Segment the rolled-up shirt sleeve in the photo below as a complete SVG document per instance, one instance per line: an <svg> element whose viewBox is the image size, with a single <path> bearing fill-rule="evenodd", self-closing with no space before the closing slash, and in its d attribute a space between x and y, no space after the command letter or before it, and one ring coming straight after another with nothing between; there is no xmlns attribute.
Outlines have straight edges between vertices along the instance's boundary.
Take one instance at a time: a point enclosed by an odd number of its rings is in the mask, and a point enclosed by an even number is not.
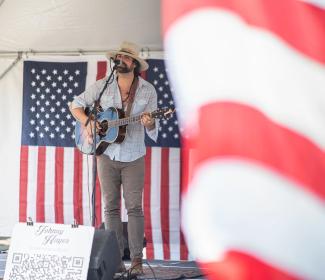
<svg viewBox="0 0 325 280"><path fill-rule="evenodd" d="M145 112L152 112L156 110L157 110L157 94L154 87L153 86L151 87L152 93L153 94L151 94L147 105L145 109ZM155 128L150 130L146 128L146 132L149 137L154 141L157 142L159 126L159 119L155 119Z"/></svg>
<svg viewBox="0 0 325 280"><path fill-rule="evenodd" d="M104 85L104 81L103 79L98 81L92 85L87 89L79 95L75 97L71 104L71 108L73 109L83 107L91 106L98 97L100 92L102 89Z"/></svg>

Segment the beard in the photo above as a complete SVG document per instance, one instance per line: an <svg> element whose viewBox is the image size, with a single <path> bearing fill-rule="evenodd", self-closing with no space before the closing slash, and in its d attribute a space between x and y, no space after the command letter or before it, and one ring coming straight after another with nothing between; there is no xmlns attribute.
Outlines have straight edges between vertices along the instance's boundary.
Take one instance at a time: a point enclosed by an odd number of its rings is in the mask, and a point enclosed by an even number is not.
<svg viewBox="0 0 325 280"><path fill-rule="evenodd" d="M121 64L123 65L121 65L116 68L117 72L122 73L129 73L133 71L133 68L129 67L124 63Z"/></svg>

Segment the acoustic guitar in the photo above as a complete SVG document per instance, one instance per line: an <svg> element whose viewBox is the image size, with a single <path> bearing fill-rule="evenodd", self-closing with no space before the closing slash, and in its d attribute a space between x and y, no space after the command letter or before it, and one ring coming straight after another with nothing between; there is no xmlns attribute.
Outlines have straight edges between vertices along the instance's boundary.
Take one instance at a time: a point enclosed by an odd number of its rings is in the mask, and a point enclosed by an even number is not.
<svg viewBox="0 0 325 280"><path fill-rule="evenodd" d="M123 110L113 107L109 107L106 111L98 112L98 121L100 128L96 134L96 155L101 155L111 143L122 143L126 136L126 129L127 125L133 123L140 122L141 118L141 114L128 117L125 117L125 114ZM88 134L85 125L76 120L75 131L75 140L77 148L84 154L92 155L94 152L93 139ZM175 111L169 108L161 108L163 109L158 109L150 113L151 118L169 118L171 114ZM90 113L90 109L86 108L85 112L88 116Z"/></svg>

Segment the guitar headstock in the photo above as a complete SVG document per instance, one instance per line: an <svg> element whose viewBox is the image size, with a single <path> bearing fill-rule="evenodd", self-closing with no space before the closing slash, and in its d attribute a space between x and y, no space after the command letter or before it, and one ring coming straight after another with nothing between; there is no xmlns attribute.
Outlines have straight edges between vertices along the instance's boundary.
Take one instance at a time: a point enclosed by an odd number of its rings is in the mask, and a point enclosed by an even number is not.
<svg viewBox="0 0 325 280"><path fill-rule="evenodd" d="M154 118L160 118L169 119L171 116L176 110L174 107L174 109L170 108L160 108L156 110L151 113L151 117Z"/></svg>

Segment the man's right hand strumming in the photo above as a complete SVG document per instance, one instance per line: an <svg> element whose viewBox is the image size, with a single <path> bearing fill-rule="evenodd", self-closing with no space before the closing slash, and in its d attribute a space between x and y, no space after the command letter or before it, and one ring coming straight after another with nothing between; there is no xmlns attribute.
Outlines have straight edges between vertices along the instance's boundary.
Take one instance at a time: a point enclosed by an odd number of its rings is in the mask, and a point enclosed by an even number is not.
<svg viewBox="0 0 325 280"><path fill-rule="evenodd" d="M82 107L72 108L70 105L70 111L75 119L79 121L80 123L84 125L85 129L84 132L88 135L84 135L87 139L88 143L92 143L94 124L96 123L92 120L88 121L88 117L85 113L84 109ZM98 132L100 128L100 125L97 121L96 126L96 131Z"/></svg>
<svg viewBox="0 0 325 280"><path fill-rule="evenodd" d="M93 133L95 122L92 120L90 120L87 125L86 128L86 132L87 130L88 137L92 138L93 137ZM96 123L96 133L98 133L101 128L99 123L97 121Z"/></svg>

